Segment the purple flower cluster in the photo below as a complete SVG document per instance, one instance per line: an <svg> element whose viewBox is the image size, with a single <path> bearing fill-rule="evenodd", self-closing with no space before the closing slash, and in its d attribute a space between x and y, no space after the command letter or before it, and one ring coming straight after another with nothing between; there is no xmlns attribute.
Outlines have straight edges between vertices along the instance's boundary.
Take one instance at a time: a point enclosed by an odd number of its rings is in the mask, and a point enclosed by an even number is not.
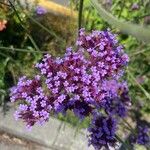
<svg viewBox="0 0 150 150"><path fill-rule="evenodd" d="M94 121L92 121L90 131L90 142L95 148L106 147L115 143L114 137L116 129L116 120L114 119L116 116L123 117L126 115L130 101L128 94L128 89L126 83L121 80L125 68L129 60L128 56L124 53L123 48L118 42L115 36L109 31L94 31L90 34L85 33L84 29L80 29L79 36L77 40L77 48L76 52L71 48L67 48L66 53L61 57L54 58L50 55L45 55L41 62L37 63L35 66L39 73L33 80L30 80L25 77L21 78L16 86L12 88L10 94L12 102L17 101L21 102L15 116L22 119L26 122L28 127L32 127L35 123L42 124L49 120L50 113L58 114L59 113L65 114L69 110L73 111L76 116L80 119L83 119L88 116L93 116L93 112L100 110L105 113L99 116L94 114Z"/></svg>
<svg viewBox="0 0 150 150"><path fill-rule="evenodd" d="M123 74L123 67L126 66L129 61L128 55L124 53L123 48L123 46L119 45L115 35L108 31L93 31L90 35L86 35L85 30L83 29L81 29L79 35L79 37L77 41L77 45L85 50L88 56L91 63L91 67L95 68L94 69L94 72L96 76L96 77L101 79L101 81L105 79L116 79L118 80Z"/></svg>
<svg viewBox="0 0 150 150"><path fill-rule="evenodd" d="M136 135L132 135L130 139L131 143L133 144L137 144L146 146L150 146L150 130L147 126L141 127L143 126L138 126L137 130L137 134Z"/></svg>
<svg viewBox="0 0 150 150"><path fill-rule="evenodd" d="M90 98L95 95L91 91L91 94L89 90L91 82L91 75L87 74L88 65L89 63L84 57L82 53L78 52L73 52L71 48L68 48L66 53L64 57L62 58L53 59L50 55L46 55L40 64L36 64L36 69L37 67L40 71L41 75L43 76L45 80L44 81L47 88L50 92L53 97L54 100L53 105L54 111L57 113L62 113L66 112L67 109L70 109L74 111L80 118L85 118L83 117L88 116L92 109L87 105L89 105L88 100L88 98L90 102ZM89 81L86 80L88 79ZM84 106L86 107L81 107Z"/></svg>
<svg viewBox="0 0 150 150"><path fill-rule="evenodd" d="M107 116L101 115L96 113L93 118L92 123L92 125L90 126L88 130L90 134L89 135L89 144L92 144L94 146L95 150L99 150L103 147L106 147L104 148L109 149L109 146L115 146L116 141L115 136L117 128L117 123L116 119L110 116L105 117Z"/></svg>
<svg viewBox="0 0 150 150"><path fill-rule="evenodd" d="M115 83L114 86L108 86L106 87L109 88L111 87L111 94L113 90L114 94L112 96L106 97L104 102L103 102L101 106L102 106L107 114L110 115L122 117L126 117L128 111L128 107L129 108L131 104L130 99L128 95L128 88L126 84L127 83L119 83L119 84L115 81L112 82ZM114 90L114 89L118 91L119 92L118 96ZM111 84L112 80L110 83Z"/></svg>
<svg viewBox="0 0 150 150"><path fill-rule="evenodd" d="M13 87L11 90L11 98L10 98L12 102L19 101L20 101L21 105L20 103L17 111L14 113L16 120L20 118L24 120L26 122L27 126L28 129L36 123L41 125L45 123L49 118L49 114L51 110L52 106L51 105L50 97L46 96L42 87L42 82L41 84L40 76L37 75L33 80L27 79L26 75L19 79L19 81L16 87Z"/></svg>

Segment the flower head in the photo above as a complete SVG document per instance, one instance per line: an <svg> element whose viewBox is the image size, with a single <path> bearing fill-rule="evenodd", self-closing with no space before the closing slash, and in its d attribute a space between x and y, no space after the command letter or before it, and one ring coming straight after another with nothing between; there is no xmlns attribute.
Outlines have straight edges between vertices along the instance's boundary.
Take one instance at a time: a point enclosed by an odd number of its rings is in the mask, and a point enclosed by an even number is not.
<svg viewBox="0 0 150 150"><path fill-rule="evenodd" d="M37 6L36 8L36 12L38 15L42 15L47 13L47 11L44 7L40 6Z"/></svg>
<svg viewBox="0 0 150 150"><path fill-rule="evenodd" d="M115 118L124 117L127 113L130 102L127 85L121 78L123 75L124 69L128 63L129 59L123 50L123 48L118 42L115 35L114 35L109 31L94 31L90 34L85 33L84 29L81 28L77 42L77 50L75 51L70 47L66 49L66 53L61 57L54 58L50 55L45 55L41 61L35 65L35 67L39 73L33 79L29 79L25 76L20 79L17 85L11 89L10 98L12 102L20 101L19 107L14 116L24 120L29 128L37 123L42 125L44 123L49 119L51 113L56 114L60 113L64 114L70 109L79 119L83 119L88 116L93 116L92 122L89 131L89 143L93 145L97 150L103 147L107 148L115 144L115 134L117 127L117 122ZM100 110L101 114L95 113Z"/></svg>
<svg viewBox="0 0 150 150"><path fill-rule="evenodd" d="M109 146L114 146L116 141L115 136L117 127L117 123L115 119L114 118L109 116L109 117L104 116L96 113L95 115L94 113L94 117L92 121L91 125L88 130L89 132L89 144L94 146L95 150L98 150L102 148L103 147L107 149L108 149Z"/></svg>
<svg viewBox="0 0 150 150"><path fill-rule="evenodd" d="M125 117L127 115L128 109L131 103L128 92L127 86L126 84L122 82L123 83L119 83L115 81L112 82L115 83L112 88L112 85L108 85L111 84L111 82L108 83L110 84L107 84L107 89L109 89L109 90L105 92L111 92L108 95L108 97L106 97L104 102L103 102L101 106L102 106L107 114L121 117Z"/></svg>
<svg viewBox="0 0 150 150"><path fill-rule="evenodd" d="M136 132L138 133L136 134L131 136L130 140L132 144L137 144L147 146L150 144L150 129L146 126L138 126Z"/></svg>
<svg viewBox="0 0 150 150"><path fill-rule="evenodd" d="M139 3L133 3L131 7L132 10L137 10L141 7L137 4Z"/></svg>
<svg viewBox="0 0 150 150"><path fill-rule="evenodd" d="M79 32L79 37L76 44L77 44L78 47L84 49L85 52L91 62L91 66L94 66L96 69L97 73L101 78L102 79L106 79L111 78L116 79L120 78L123 74L120 74L125 66L126 66L129 60L128 56L124 53L123 48L118 42L117 38L116 40L116 35L113 34L109 31L94 31L90 34L86 34L84 29L81 29Z"/></svg>
<svg viewBox="0 0 150 150"><path fill-rule="evenodd" d="M32 80L26 78L28 77L25 76L21 78L20 78L18 83L17 86L13 87L10 94L11 96L11 100L12 102L16 101L20 101L20 104L17 111L15 113L15 118L18 119L22 119L26 124L28 128L29 128L35 124L35 123L40 124L40 125L45 123L49 118L49 114L52 108L51 103L51 97L50 97L44 93L44 89L43 91L41 80L35 76L36 77Z"/></svg>

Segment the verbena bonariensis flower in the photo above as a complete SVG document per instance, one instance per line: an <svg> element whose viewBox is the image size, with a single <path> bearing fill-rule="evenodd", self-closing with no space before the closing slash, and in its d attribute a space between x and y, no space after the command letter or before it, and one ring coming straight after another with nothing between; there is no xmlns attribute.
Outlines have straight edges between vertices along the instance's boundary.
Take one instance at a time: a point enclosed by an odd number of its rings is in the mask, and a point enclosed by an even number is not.
<svg viewBox="0 0 150 150"><path fill-rule="evenodd" d="M27 77L25 76L19 79L19 81L17 85L11 89L11 102L18 101L22 104L19 104L18 110L14 113L16 119L20 119L19 118L23 119L26 122L28 129L36 123L43 125L42 124L49 119L49 114L51 110L52 106L51 105L51 97L48 97L44 92L40 78L41 77L37 75L33 80L27 79Z"/></svg>
<svg viewBox="0 0 150 150"><path fill-rule="evenodd" d="M150 131L149 127L145 126L138 126L137 129L136 134L132 135L130 139L130 142L133 144L137 144L146 146L150 146Z"/></svg>
<svg viewBox="0 0 150 150"><path fill-rule="evenodd" d="M36 12L38 15L42 15L47 13L47 11L44 7L40 6L37 6L36 8Z"/></svg>
<svg viewBox="0 0 150 150"><path fill-rule="evenodd" d="M120 78L123 74L123 67L126 66L129 60L128 55L124 53L123 48L123 46L119 44L117 40L115 35L108 31L94 31L90 34L86 34L84 29L81 29L79 33L79 37L76 43L81 49L82 47L89 57L91 64L95 69L97 77L101 78L102 81L102 79L111 78L116 79Z"/></svg>
<svg viewBox="0 0 150 150"><path fill-rule="evenodd" d="M103 147L108 150L109 148L109 146L115 146L116 141L115 136L117 128L117 123L116 119L110 116L106 116L99 114L95 113L97 114L94 114L93 119L89 128L88 127L89 135L89 145L93 145L95 149L95 150L99 150Z"/></svg>
<svg viewBox="0 0 150 150"><path fill-rule="evenodd" d="M131 7L132 10L138 10L140 7L138 3L133 3Z"/></svg>
<svg viewBox="0 0 150 150"><path fill-rule="evenodd" d="M89 107L88 99L93 99L90 97L94 96L94 93L90 92L90 87L92 87L91 82L92 76L86 72L89 70L88 64L90 63L90 62L84 58L83 54L80 52L73 52L71 48L68 48L66 54L61 58L53 59L50 55L46 55L40 64L36 64L36 67L40 70L41 74L45 79L45 83L47 87L51 93L55 98L54 104L53 102L55 112L57 113L66 111L67 109L71 109L82 118L86 115L88 116L91 110ZM85 109L89 110L89 112L85 112L79 108L83 107L81 106L87 106L86 108L82 108Z"/></svg>
<svg viewBox="0 0 150 150"><path fill-rule="evenodd" d="M42 124L48 120L51 112L55 114L68 112L66 111L71 109L79 119L83 119L88 116L93 115L93 112L100 109L105 110L104 115L94 115L94 121L90 129L90 142L96 149L110 145L113 145L116 141L114 137L116 129L116 121L114 117L119 118L115 115L122 117L125 116L130 102L129 98L127 85L121 79L124 70L129 60L128 56L123 52L123 47L119 45L114 35L108 31L94 31L87 36L82 28L81 30L77 42L77 48L76 52L71 48L67 48L66 52L64 56L55 58L50 55L46 54L41 61L34 66L39 72L37 76L31 80L25 77L21 78L16 86L11 89L11 102L18 101L21 103L17 112L16 113L16 117L24 120L29 127L34 125L36 123Z"/></svg>
<svg viewBox="0 0 150 150"><path fill-rule="evenodd" d="M104 102L103 102L101 106L102 106L107 114L121 117L125 117L127 115L128 109L131 104L131 102L129 97L127 84L124 82L122 83L121 81L120 83L115 80L111 80L113 81L109 81L109 83L107 83L108 81L106 83L104 82L105 87L108 91L109 92L110 92L108 96L109 97L106 97Z"/></svg>

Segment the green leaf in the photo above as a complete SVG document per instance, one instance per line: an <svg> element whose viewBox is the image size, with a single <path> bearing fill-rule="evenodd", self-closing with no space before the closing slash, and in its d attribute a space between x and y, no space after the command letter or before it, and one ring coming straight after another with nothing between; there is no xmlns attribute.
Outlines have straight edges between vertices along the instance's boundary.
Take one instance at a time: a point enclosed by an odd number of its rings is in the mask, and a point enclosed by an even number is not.
<svg viewBox="0 0 150 150"><path fill-rule="evenodd" d="M146 43L150 43L150 28L141 26L142 25L138 25L128 22L124 22L120 20L119 20L115 17L106 11L101 5L98 1L99 0L91 0L92 5L93 5L95 9L96 8L100 16L108 23L121 31L122 33L134 36L136 38L140 41L142 41Z"/></svg>

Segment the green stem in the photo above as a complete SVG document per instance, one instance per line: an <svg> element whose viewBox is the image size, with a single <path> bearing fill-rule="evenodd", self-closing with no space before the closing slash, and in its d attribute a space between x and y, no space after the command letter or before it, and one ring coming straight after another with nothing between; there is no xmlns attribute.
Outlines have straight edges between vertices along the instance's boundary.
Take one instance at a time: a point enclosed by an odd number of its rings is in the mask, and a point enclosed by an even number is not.
<svg viewBox="0 0 150 150"><path fill-rule="evenodd" d="M136 133L132 126L124 119L122 119L123 121L127 126L126 126L133 134L137 134Z"/></svg>
<svg viewBox="0 0 150 150"><path fill-rule="evenodd" d="M47 51L30 51L26 49L15 48L9 47L0 47L1 50L14 51L24 52L31 53L40 53L38 54L44 53L42 54L50 53Z"/></svg>
<svg viewBox="0 0 150 150"><path fill-rule="evenodd" d="M121 143L122 143L122 144L125 149L123 150L132 150L129 145L125 142L117 135L115 136L117 140Z"/></svg>
<svg viewBox="0 0 150 150"><path fill-rule="evenodd" d="M149 50L150 49L145 49L134 53L129 57L131 57L141 54Z"/></svg>
<svg viewBox="0 0 150 150"><path fill-rule="evenodd" d="M1 52L0 51L0 55L4 57L9 58L11 61L15 62L15 60L11 57Z"/></svg>
<svg viewBox="0 0 150 150"><path fill-rule="evenodd" d="M127 70L128 75L131 77L132 81L134 81L134 83L136 83L141 90L142 92L143 90L143 92L148 99L150 100L150 94L144 89L142 85L139 84L139 83L130 72L131 71Z"/></svg>
<svg viewBox="0 0 150 150"><path fill-rule="evenodd" d="M4 95L6 95L6 91L2 89L0 89L0 93Z"/></svg>
<svg viewBox="0 0 150 150"><path fill-rule="evenodd" d="M63 44L64 46L64 40L56 35L56 33L50 30L39 22L37 20L30 16L26 14L30 20L37 24L37 25L47 32L51 35L55 37L56 39L60 40Z"/></svg>
<svg viewBox="0 0 150 150"><path fill-rule="evenodd" d="M81 28L82 24L82 18L83 6L84 0L80 0L79 9L78 22L78 30Z"/></svg>
<svg viewBox="0 0 150 150"><path fill-rule="evenodd" d="M34 47L37 51L41 51L40 50L34 40L31 35L27 33L27 36L30 40Z"/></svg>
<svg viewBox="0 0 150 150"><path fill-rule="evenodd" d="M31 35L29 34L27 29L24 25L24 23L21 19L15 7L11 1L9 0L8 1L10 5L14 11L18 19L19 20L22 27L27 33L27 35L33 45L35 49L39 51L40 50L34 41Z"/></svg>
<svg viewBox="0 0 150 150"><path fill-rule="evenodd" d="M7 58L8 56L5 54L0 52L0 55Z"/></svg>

